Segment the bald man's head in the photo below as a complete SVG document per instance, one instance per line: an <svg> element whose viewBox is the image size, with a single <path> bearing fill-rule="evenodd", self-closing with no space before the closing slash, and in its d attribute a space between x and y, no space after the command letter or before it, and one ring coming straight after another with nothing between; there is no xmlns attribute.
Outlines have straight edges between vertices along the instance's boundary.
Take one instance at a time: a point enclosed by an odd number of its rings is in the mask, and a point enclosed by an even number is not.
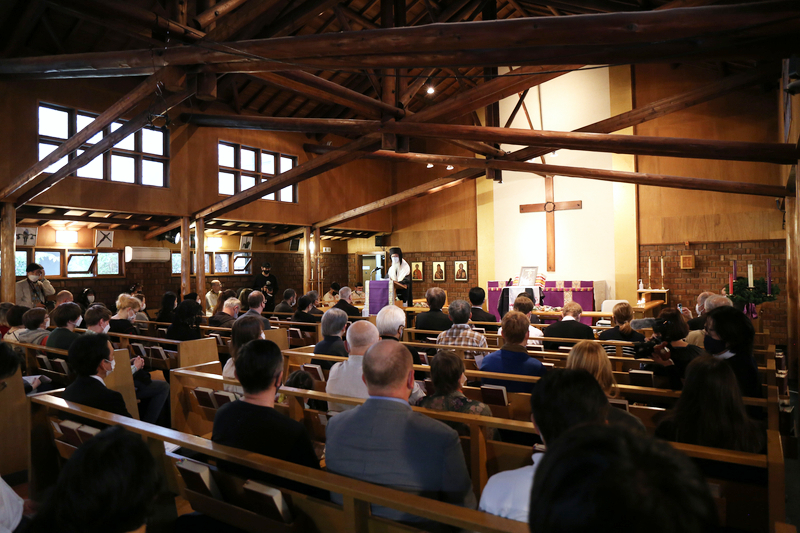
<svg viewBox="0 0 800 533"><path fill-rule="evenodd" d="M73 302L73 295L70 291L66 290L61 290L56 296L56 306L57 306L63 303L69 302Z"/></svg>
<svg viewBox="0 0 800 533"><path fill-rule="evenodd" d="M405 391L405 399L413 387L413 361L411 353L404 345L392 340L385 340L375 344L366 352L363 362L363 376L370 395L391 395L390 392ZM408 387L409 375L411 375L411 385Z"/></svg>
<svg viewBox="0 0 800 533"><path fill-rule="evenodd" d="M354 322L348 329L346 335L347 348L350 355L363 355L369 348L380 340L378 330L376 326L367 320L359 320Z"/></svg>

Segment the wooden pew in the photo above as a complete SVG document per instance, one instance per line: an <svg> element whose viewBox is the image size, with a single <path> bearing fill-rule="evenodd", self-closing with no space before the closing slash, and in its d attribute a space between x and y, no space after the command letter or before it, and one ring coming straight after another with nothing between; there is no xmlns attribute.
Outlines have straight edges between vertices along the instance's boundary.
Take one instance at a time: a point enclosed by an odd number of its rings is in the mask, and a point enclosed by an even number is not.
<svg viewBox="0 0 800 533"><path fill-rule="evenodd" d="M25 471L28 467L29 441L29 425L27 399L25 394L22 376L20 367L15 374L6 380L7 386L0 393L0 433L5 438L0 438L0 476L8 476Z"/></svg>
<svg viewBox="0 0 800 533"><path fill-rule="evenodd" d="M55 482L57 474L57 453L47 422L47 417L54 413L68 413L105 424L123 426L144 438L168 481L168 486L173 493L187 493L174 465L175 457L170 457L164 450L164 442L178 445L184 449L205 455L217 460L223 460L287 479L341 494L345 505L340 506L289 491L295 512L305 516L313 523L310 529L325 533L366 533L380 531L388 533L411 533L418 529L370 516L370 504L385 506L458 528L483 533L524 533L529 529L526 524L349 478L217 444L206 439L66 402L57 396L45 394L31 399L31 414L35 424L30 435L38 450L31 465L31 496L38 497ZM230 520L239 527L249 524L247 515L220 501L207 499L203 502L211 512L224 506L227 513L234 513ZM162 524L176 515L174 497L170 508L161 514ZM264 531L263 527L246 530L251 531Z"/></svg>

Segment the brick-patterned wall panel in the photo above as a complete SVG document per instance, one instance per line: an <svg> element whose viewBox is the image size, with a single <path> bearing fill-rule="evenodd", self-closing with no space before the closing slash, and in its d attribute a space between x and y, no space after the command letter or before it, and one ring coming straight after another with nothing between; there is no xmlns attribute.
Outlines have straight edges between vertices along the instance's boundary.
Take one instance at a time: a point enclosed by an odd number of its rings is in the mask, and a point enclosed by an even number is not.
<svg viewBox="0 0 800 533"><path fill-rule="evenodd" d="M331 283L336 282L341 286L349 286L348 258L348 254L341 254L325 253L321 255L322 279L322 291L327 292Z"/></svg>
<svg viewBox="0 0 800 533"><path fill-rule="evenodd" d="M652 287L661 288L660 257L664 256L664 287L670 290L670 302L673 307L679 302L694 312L697 294L706 290L718 293L728 284L729 275L733 268L733 260L737 261L737 275L747 277L747 263L753 263L755 278L766 277L766 260L770 258L773 284L777 284L781 291L775 302L767 302L762 305L762 326L770 331L772 344L787 345L786 284L786 248L784 240L764 240L766 241L709 243L686 246L682 244L641 245L639 256L639 276L647 286L648 256L652 261ZM695 255L695 268L690 270L680 269L680 255Z"/></svg>
<svg viewBox="0 0 800 533"><path fill-rule="evenodd" d="M477 259L476 250L464 251L420 252L404 252L404 258L411 267L412 262L423 261L423 282L413 282L413 298L422 299L429 288L437 286L447 291L449 302L458 299L468 300L468 290L477 284ZM455 261L467 261L468 277L467 281L455 281ZM433 282L433 261L444 261L445 282Z"/></svg>

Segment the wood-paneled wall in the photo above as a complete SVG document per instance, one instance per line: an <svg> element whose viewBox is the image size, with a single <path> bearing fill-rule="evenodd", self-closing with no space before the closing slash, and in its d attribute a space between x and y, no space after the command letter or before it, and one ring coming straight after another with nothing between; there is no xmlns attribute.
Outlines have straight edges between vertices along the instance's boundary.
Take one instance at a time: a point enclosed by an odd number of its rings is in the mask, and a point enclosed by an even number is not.
<svg viewBox="0 0 800 533"><path fill-rule="evenodd" d="M641 245L678 242L716 242L783 238L782 214L776 207L775 198L641 186L639 190L639 227ZM759 142L777 142L779 129L776 87L756 86L735 92L712 101L636 126L637 135L680 137ZM768 164L639 156L638 171L702 178L781 185L781 166ZM683 64L675 68L668 65L637 65L634 69L636 107L661 98L687 91L720 78L721 74L714 69L703 69Z"/></svg>

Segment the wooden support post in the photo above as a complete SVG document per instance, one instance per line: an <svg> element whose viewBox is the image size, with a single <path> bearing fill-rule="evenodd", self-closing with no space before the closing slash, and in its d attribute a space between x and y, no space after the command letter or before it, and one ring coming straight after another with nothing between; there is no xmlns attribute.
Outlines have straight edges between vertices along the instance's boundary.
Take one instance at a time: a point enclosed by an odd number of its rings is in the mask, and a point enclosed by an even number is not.
<svg viewBox="0 0 800 533"><path fill-rule="evenodd" d="M190 218L186 216L181 218L181 240L180 244L181 248L181 290L180 299L182 302L182 296L192 291L190 278L191 266L191 256L190 247L191 243L190 222Z"/></svg>
<svg viewBox="0 0 800 533"><path fill-rule="evenodd" d="M314 262L316 271L315 276L316 282L316 289L320 297L324 294L322 285L323 281L322 276L323 273L321 267L321 229L317 228L314 233Z"/></svg>
<svg viewBox="0 0 800 533"><path fill-rule="evenodd" d="M494 101L485 107L485 126L490 127L500 127L500 116L499 101ZM497 19L497 7L496 0L489 0L484 6L481 18L485 21ZM484 68L484 81L487 82L497 77L498 73L498 68L494 66ZM489 168L486 172L486 177L498 182L502 182L502 170ZM499 149L499 144L495 144L494 147Z"/></svg>
<svg viewBox="0 0 800 533"><path fill-rule="evenodd" d="M2 280L0 283L0 300L5 302L15 303L15 285L16 279L15 275L16 229L15 205L9 201L2 204L2 218L0 222L0 256L1 260L0 269L2 272Z"/></svg>
<svg viewBox="0 0 800 533"><path fill-rule="evenodd" d="M205 276L206 268L204 228L204 218L201 217L196 219L195 223L196 249L196 291L201 299L201 305L204 312L206 311L206 301L204 296L206 292L205 286L206 284Z"/></svg>
<svg viewBox="0 0 800 533"><path fill-rule="evenodd" d="M381 99L384 103L395 107L397 96L397 85L396 70L391 68L383 68L381 85L382 91ZM381 16L381 27L385 29L389 29L394 27L394 0L380 0ZM397 137L393 134L384 134L381 138L381 147L385 150L397 150Z"/></svg>
<svg viewBox="0 0 800 533"><path fill-rule="evenodd" d="M310 250L310 227L305 227L303 233L304 252L303 253L303 290L304 294L311 290L311 267L312 269Z"/></svg>
<svg viewBox="0 0 800 533"><path fill-rule="evenodd" d="M356 533L369 533L370 529L369 526L370 504L364 501L356 499L351 496L345 496L343 501L344 511L344 530Z"/></svg>
<svg viewBox="0 0 800 533"><path fill-rule="evenodd" d="M788 370L797 372L800 377L800 313L797 308L800 303L800 203L797 196L799 192L795 184L795 195L786 197L785 208L785 220L787 236L786 251L786 267L787 277L786 281L787 293L787 332L788 344L787 348Z"/></svg>

